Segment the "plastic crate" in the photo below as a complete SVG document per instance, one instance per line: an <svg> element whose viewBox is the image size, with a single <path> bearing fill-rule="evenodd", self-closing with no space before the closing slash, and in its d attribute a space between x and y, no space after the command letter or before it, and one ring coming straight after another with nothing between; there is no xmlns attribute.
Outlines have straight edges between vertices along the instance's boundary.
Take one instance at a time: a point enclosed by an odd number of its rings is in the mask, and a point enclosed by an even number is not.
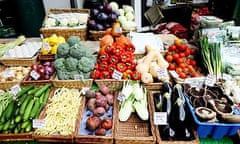
<svg viewBox="0 0 240 144"><path fill-rule="evenodd" d="M196 125L197 131L199 138L205 138L210 137L214 139L221 139L226 136L231 136L236 135L238 131L240 128L240 123L236 123L232 124L228 123L211 123L203 122L199 121L199 120L196 114L195 113L194 107L191 104L188 98L186 98L186 101L189 107L195 123Z"/></svg>

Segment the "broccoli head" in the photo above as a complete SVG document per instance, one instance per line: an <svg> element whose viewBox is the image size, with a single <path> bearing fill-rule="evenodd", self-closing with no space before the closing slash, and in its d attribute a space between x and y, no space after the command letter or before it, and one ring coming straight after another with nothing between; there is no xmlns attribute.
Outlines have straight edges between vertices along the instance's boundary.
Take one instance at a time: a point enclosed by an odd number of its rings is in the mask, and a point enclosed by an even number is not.
<svg viewBox="0 0 240 144"><path fill-rule="evenodd" d="M75 70L76 71L71 71L70 74L70 79L74 80L76 75L81 75L79 71Z"/></svg>
<svg viewBox="0 0 240 144"><path fill-rule="evenodd" d="M75 58L79 59L84 56L91 55L90 51L83 45L79 44L77 44L73 46L70 48L70 56L74 57Z"/></svg>
<svg viewBox="0 0 240 144"><path fill-rule="evenodd" d="M58 45L57 52L57 57L59 58L64 57L64 58L68 57L69 52L70 48L69 44L67 43L62 43Z"/></svg>
<svg viewBox="0 0 240 144"><path fill-rule="evenodd" d="M68 71L73 71L77 70L77 66L78 60L72 57L67 57L69 58L66 58L64 63L67 70Z"/></svg>
<svg viewBox="0 0 240 144"><path fill-rule="evenodd" d="M78 69L83 72L85 73L89 72L94 69L94 65L95 63L90 59L86 57L82 57L78 62Z"/></svg>
<svg viewBox="0 0 240 144"><path fill-rule="evenodd" d="M85 72L83 73L82 74L84 78L85 79L89 79L90 77L90 73L92 72L87 72L86 74Z"/></svg>
<svg viewBox="0 0 240 144"><path fill-rule="evenodd" d="M71 36L67 39L67 43L71 46L70 47L76 44L79 44L80 42L80 38L77 36Z"/></svg>
<svg viewBox="0 0 240 144"><path fill-rule="evenodd" d="M56 70L61 71L65 70L66 68L65 67L65 63L64 65L65 59L63 58L59 58L54 61L54 66Z"/></svg>
<svg viewBox="0 0 240 144"><path fill-rule="evenodd" d="M70 72L64 71L59 70L58 72L57 70L57 76L59 80L69 80L70 78Z"/></svg>

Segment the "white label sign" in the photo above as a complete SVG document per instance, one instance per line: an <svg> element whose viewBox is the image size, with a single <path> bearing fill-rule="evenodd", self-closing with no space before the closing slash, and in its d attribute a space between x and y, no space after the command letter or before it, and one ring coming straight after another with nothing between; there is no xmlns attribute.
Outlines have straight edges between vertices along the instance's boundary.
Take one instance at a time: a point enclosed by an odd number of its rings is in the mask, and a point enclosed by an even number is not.
<svg viewBox="0 0 240 144"><path fill-rule="evenodd" d="M83 75L77 74L75 75L74 76L74 80L83 80L83 78L84 80Z"/></svg>
<svg viewBox="0 0 240 144"><path fill-rule="evenodd" d="M119 93L117 99L121 102L125 100L125 96L121 93Z"/></svg>
<svg viewBox="0 0 240 144"><path fill-rule="evenodd" d="M19 92L21 91L21 87L17 84L18 85L13 85L15 86L11 87L11 92L15 95Z"/></svg>
<svg viewBox="0 0 240 144"><path fill-rule="evenodd" d="M6 78L14 77L15 75L13 70L6 70L8 71L3 71L2 74L3 77Z"/></svg>
<svg viewBox="0 0 240 144"><path fill-rule="evenodd" d="M113 79L120 80L122 79L123 73L120 72L116 70L114 70L112 76Z"/></svg>
<svg viewBox="0 0 240 144"><path fill-rule="evenodd" d="M35 128L42 128L46 127L46 124L44 119L33 119L32 122L32 127Z"/></svg>
<svg viewBox="0 0 240 144"><path fill-rule="evenodd" d="M216 77L213 75L209 75L206 77L205 84L205 85L210 86L214 86L214 85L216 82Z"/></svg>
<svg viewBox="0 0 240 144"><path fill-rule="evenodd" d="M34 80L38 80L40 76L40 74L39 74L34 70L33 69L30 73L30 75Z"/></svg>
<svg viewBox="0 0 240 144"><path fill-rule="evenodd" d="M165 112L154 112L154 124L157 125L167 125L167 113Z"/></svg>
<svg viewBox="0 0 240 144"><path fill-rule="evenodd" d="M48 44L50 43L43 43L43 49L44 49L48 51L52 50L51 49L50 45Z"/></svg>
<svg viewBox="0 0 240 144"><path fill-rule="evenodd" d="M171 77L178 78L179 78L179 76L176 71L171 71L173 70L169 71L169 73L173 76Z"/></svg>
<svg viewBox="0 0 240 144"><path fill-rule="evenodd" d="M162 79L168 77L168 73L166 68L161 68L157 70L158 79Z"/></svg>

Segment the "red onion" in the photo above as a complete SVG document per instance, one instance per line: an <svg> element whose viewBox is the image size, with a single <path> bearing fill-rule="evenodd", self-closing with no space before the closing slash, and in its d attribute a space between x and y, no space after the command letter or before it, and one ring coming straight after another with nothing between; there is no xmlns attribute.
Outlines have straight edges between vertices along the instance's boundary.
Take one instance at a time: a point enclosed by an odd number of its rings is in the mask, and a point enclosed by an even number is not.
<svg viewBox="0 0 240 144"><path fill-rule="evenodd" d="M37 64L33 64L31 67L32 70L37 70L38 69L38 65Z"/></svg>
<svg viewBox="0 0 240 144"><path fill-rule="evenodd" d="M50 74L51 76L54 72L54 68L49 66L45 66L44 68L45 72Z"/></svg>
<svg viewBox="0 0 240 144"><path fill-rule="evenodd" d="M51 64L51 62L49 61L47 61L42 64L45 66L50 66Z"/></svg>

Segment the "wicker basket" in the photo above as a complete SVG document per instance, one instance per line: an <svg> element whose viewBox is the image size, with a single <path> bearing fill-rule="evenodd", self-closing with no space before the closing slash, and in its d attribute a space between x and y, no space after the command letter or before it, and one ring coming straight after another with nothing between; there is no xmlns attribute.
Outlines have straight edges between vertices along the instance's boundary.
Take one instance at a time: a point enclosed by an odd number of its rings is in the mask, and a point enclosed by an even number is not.
<svg viewBox="0 0 240 144"><path fill-rule="evenodd" d="M160 90L162 87L163 83L159 82L157 83L153 83L145 84L141 85L148 90Z"/></svg>
<svg viewBox="0 0 240 144"><path fill-rule="evenodd" d="M26 133L12 134L13 133L5 134L0 134L0 142L4 142L17 141L31 141L33 140L32 136L32 132L28 132L30 133Z"/></svg>
<svg viewBox="0 0 240 144"><path fill-rule="evenodd" d="M154 125L155 132L157 140L157 143L160 144L199 144L199 140L197 135L195 131L193 129L193 133L195 137L195 138L196 139L188 141L184 141L178 140L180 141L166 140L162 140L160 134L158 126ZM154 93L160 93L156 91L152 92L154 91L149 91L148 93L148 97L150 105L151 110L152 108L151 112L153 113L149 114L153 116L155 111L154 101L153 96Z"/></svg>
<svg viewBox="0 0 240 144"><path fill-rule="evenodd" d="M32 134L33 139L38 142L48 142L53 143L51 142L66 143L74 143L74 133L73 131L72 135L65 135L67 136L59 135L51 135L45 136L37 135L34 131ZM42 111L39 116L39 119L43 119L46 115L46 113L47 105L51 103L50 99L48 99L47 103ZM81 100L81 103L79 107L77 116L76 120L76 124L77 124L78 118L79 113L81 113L81 108L83 104L83 100ZM49 98L52 98L54 93L54 90L56 89L51 89L51 92Z"/></svg>
<svg viewBox="0 0 240 144"><path fill-rule="evenodd" d="M154 144L156 143L155 128L153 124L153 119L151 113L152 113L149 104L148 107L150 115L150 119L147 121L143 121L140 119L139 118L136 113L132 113L129 119L125 122L120 122L118 118L119 118L119 101L117 101L117 105L115 105L116 112L115 125L116 123L115 130L115 143L118 144Z"/></svg>
<svg viewBox="0 0 240 144"><path fill-rule="evenodd" d="M2 58L0 59L0 63L4 64L2 65L11 66L31 66L33 64L37 63L37 56L32 57L34 58Z"/></svg>
<svg viewBox="0 0 240 144"><path fill-rule="evenodd" d="M114 105L113 113L113 115L112 120L113 118L112 133L110 135L104 136L88 135L79 135L80 125L82 122L83 115L85 111L86 107L85 108L86 104L82 109L80 114L79 116L79 120L77 126L75 130L75 136L74 134L75 139L75 143L84 144L112 144L114 140L114 133L115 125L116 111L115 107ZM114 104L115 106L117 101L117 91L111 91L111 92L114 96ZM87 101L85 97L84 98L84 103L88 102Z"/></svg>
<svg viewBox="0 0 240 144"><path fill-rule="evenodd" d="M49 54L45 55L39 54L38 56L38 60L43 61L48 61L55 60L55 54Z"/></svg>
<svg viewBox="0 0 240 144"><path fill-rule="evenodd" d="M78 88L80 89L86 87L90 88L92 86L93 80L93 79L76 80L59 80L58 81L57 76L54 76L56 77L51 80L54 87L63 87L74 88Z"/></svg>
<svg viewBox="0 0 240 144"><path fill-rule="evenodd" d="M63 29L57 28L47 28L41 27L40 30L41 34L45 37L49 37L53 34L60 35L58 36L62 36L66 39L70 36L72 35L79 36L82 41L87 40L87 28L61 28ZM69 13L85 13L89 14L90 12L90 10L88 9L50 9L48 12L48 14L52 14ZM45 20L47 19L47 15L46 14Z"/></svg>
<svg viewBox="0 0 240 144"><path fill-rule="evenodd" d="M114 90L118 90L122 89L123 85L123 84L125 80L121 80L109 79L96 79L94 80L98 87L100 87L104 86L104 85L109 87L109 89Z"/></svg>
<svg viewBox="0 0 240 144"><path fill-rule="evenodd" d="M53 74L50 78L49 80L34 80L28 81L26 80L27 76L21 81L21 84L24 85L38 85L36 86L40 85L51 84L52 86L52 81L55 77L56 74Z"/></svg>

